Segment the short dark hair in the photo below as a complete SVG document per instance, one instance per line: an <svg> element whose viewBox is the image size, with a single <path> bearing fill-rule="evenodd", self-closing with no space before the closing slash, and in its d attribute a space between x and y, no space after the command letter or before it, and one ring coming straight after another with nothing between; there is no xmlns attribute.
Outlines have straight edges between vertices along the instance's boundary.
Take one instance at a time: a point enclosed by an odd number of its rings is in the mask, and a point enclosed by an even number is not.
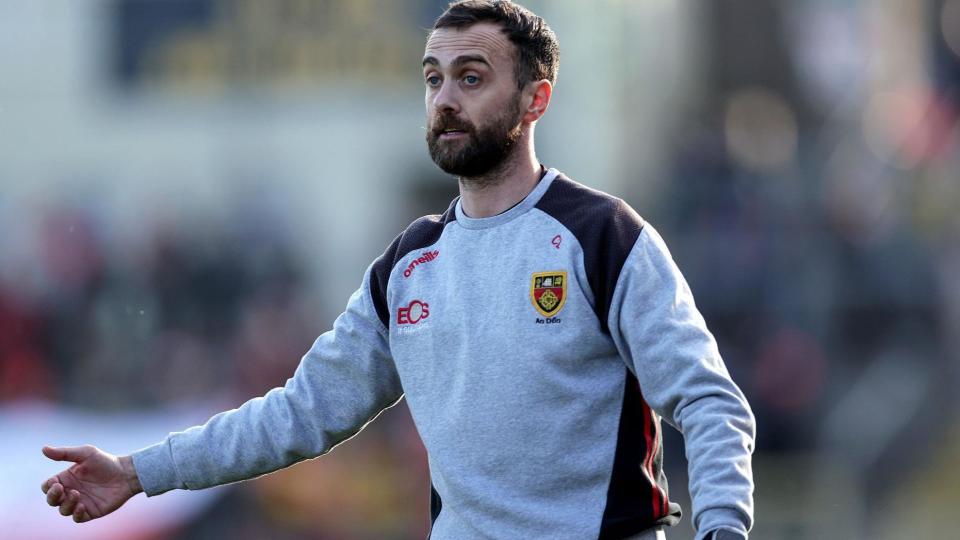
<svg viewBox="0 0 960 540"><path fill-rule="evenodd" d="M515 71L518 87L522 89L529 82L546 79L555 85L559 66L559 47L556 35L543 19L526 8L508 0L462 0L450 4L445 12L436 20L433 29L449 28L462 29L481 22L491 22L501 25L504 33L516 47L516 67Z"/></svg>

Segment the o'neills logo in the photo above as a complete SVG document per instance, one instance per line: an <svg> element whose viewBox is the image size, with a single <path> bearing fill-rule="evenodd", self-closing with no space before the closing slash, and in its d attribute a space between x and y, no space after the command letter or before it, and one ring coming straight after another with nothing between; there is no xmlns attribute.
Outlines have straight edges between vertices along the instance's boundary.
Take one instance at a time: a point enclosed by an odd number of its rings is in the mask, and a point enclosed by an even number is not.
<svg viewBox="0 0 960 540"><path fill-rule="evenodd" d="M405 307L399 307L397 315L397 325L416 324L429 316L429 304L418 300L413 300Z"/></svg>
<svg viewBox="0 0 960 540"><path fill-rule="evenodd" d="M403 274L405 278L409 278L416 266L430 262L436 259L439 255L439 250L435 250L431 252L425 252L418 258L412 261L409 265L404 271Z"/></svg>

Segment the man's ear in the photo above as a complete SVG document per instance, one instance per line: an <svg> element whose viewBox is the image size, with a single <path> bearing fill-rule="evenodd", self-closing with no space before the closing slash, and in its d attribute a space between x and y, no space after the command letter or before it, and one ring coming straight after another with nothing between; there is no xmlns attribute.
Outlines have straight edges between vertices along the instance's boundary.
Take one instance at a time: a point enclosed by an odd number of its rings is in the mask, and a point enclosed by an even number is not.
<svg viewBox="0 0 960 540"><path fill-rule="evenodd" d="M523 121L529 123L537 122L545 113L549 105L552 95L552 85L549 80L543 80L530 82L525 90L529 97L524 103L529 103L524 112Z"/></svg>

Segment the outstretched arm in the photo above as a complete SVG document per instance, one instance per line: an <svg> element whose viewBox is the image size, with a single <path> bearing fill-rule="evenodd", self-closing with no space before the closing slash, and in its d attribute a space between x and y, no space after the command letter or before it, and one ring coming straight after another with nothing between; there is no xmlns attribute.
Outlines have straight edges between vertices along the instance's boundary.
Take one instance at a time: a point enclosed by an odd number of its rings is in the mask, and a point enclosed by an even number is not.
<svg viewBox="0 0 960 540"><path fill-rule="evenodd" d="M284 387L273 389L264 396L250 400L236 409L217 414L204 425L171 434L162 442L135 452L129 457L118 458L91 447L44 450L48 457L72 461L76 464L42 484L50 504L60 507L61 513L82 521L107 515L141 490L152 496L174 489L199 489L256 477L325 453L341 442L351 437L383 410L402 398L402 389L389 351L388 331L377 314L370 292L370 274L368 269L361 288L352 295L345 311L335 322L333 329L318 338Z"/></svg>
<svg viewBox="0 0 960 540"><path fill-rule="evenodd" d="M71 516L75 522L81 523L107 515L117 509L133 496L142 491L130 456L114 456L89 445L78 447L46 447L42 449L44 455L52 460L74 462L74 464L60 473L45 480L40 487L45 494L49 505L58 507L62 516Z"/></svg>
<svg viewBox="0 0 960 540"><path fill-rule="evenodd" d="M250 400L239 408L216 415L205 424L168 436L163 442L132 453L133 463L144 490L149 497L173 489L200 489L256 477L323 454L355 434L383 410L401 399L402 389L389 350L387 330L377 315L370 293L368 269L362 287L352 295L345 311L335 321L333 329L318 338L284 387L273 389L264 396Z"/></svg>

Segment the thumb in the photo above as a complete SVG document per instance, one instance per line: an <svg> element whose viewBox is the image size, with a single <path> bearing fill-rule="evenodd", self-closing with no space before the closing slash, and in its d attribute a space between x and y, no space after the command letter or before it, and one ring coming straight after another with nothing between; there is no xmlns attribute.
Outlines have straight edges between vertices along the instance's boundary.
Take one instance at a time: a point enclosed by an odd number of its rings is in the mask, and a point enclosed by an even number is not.
<svg viewBox="0 0 960 540"><path fill-rule="evenodd" d="M96 451L92 446L67 447L55 447L43 446L42 451L45 456L56 461L67 461L78 462L83 460Z"/></svg>

